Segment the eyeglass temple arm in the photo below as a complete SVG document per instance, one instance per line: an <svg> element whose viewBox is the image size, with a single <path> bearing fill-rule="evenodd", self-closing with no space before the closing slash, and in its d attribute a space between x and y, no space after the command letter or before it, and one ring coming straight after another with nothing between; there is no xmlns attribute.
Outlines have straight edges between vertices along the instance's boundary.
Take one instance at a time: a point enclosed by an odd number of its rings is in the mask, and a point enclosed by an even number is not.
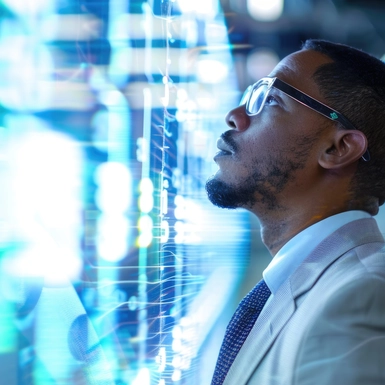
<svg viewBox="0 0 385 385"><path fill-rule="evenodd" d="M337 111L333 109L314 99L308 95L304 93L289 85L277 78L276 78L274 82L274 86L286 94L302 104L308 107L321 114L332 121L336 121L340 123L346 128L354 130L357 130L351 122L347 118ZM371 159L370 154L368 148L363 155L362 158L364 161L368 161Z"/></svg>

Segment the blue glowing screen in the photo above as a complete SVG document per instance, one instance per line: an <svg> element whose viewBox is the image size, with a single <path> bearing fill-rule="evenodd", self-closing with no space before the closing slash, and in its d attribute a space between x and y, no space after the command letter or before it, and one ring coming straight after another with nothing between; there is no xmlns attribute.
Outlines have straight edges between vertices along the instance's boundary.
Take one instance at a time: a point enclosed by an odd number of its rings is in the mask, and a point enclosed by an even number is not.
<svg viewBox="0 0 385 385"><path fill-rule="evenodd" d="M208 203L204 190L205 180L217 170L212 158L216 150L216 138L225 130L224 115L239 98L222 9L216 0L93 0L2 0L0 17L0 265L0 383L10 385L124 385L209 384L223 330L221 319L238 283L249 244L246 214L222 211Z"/></svg>

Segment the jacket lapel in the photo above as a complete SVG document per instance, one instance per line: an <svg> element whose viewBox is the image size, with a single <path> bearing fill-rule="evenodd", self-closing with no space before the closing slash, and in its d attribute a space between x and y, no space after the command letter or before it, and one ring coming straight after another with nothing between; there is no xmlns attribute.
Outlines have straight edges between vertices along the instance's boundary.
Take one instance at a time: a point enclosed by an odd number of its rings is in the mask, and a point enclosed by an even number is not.
<svg viewBox="0 0 385 385"><path fill-rule="evenodd" d="M310 290L317 280L331 264L341 256L353 248L366 243L384 241L375 221L371 219L362 219L347 224L327 238L313 250L291 277L284 282L277 292L267 303L233 363L223 384L224 385L242 385L246 383L272 345L279 334L296 310L296 299L303 294Z"/></svg>

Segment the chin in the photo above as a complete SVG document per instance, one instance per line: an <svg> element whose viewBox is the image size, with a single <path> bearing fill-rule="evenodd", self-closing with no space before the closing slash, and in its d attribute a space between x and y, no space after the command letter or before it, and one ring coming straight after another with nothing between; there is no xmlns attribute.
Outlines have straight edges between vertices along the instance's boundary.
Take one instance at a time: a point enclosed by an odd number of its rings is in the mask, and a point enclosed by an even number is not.
<svg viewBox="0 0 385 385"><path fill-rule="evenodd" d="M239 201L239 195L236 188L228 184L217 178L217 174L207 181L206 186L206 191L210 202L216 206L221 208L234 209L238 208L243 206Z"/></svg>

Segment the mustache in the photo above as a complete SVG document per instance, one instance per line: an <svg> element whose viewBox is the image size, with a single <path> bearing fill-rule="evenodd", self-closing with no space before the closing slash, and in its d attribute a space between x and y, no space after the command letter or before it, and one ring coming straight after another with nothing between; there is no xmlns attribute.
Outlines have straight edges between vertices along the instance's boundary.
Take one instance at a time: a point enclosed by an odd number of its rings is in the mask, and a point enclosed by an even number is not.
<svg viewBox="0 0 385 385"><path fill-rule="evenodd" d="M234 131L233 130L229 130L221 134L221 138L231 149L235 154L238 150L238 146L234 139L233 138Z"/></svg>

